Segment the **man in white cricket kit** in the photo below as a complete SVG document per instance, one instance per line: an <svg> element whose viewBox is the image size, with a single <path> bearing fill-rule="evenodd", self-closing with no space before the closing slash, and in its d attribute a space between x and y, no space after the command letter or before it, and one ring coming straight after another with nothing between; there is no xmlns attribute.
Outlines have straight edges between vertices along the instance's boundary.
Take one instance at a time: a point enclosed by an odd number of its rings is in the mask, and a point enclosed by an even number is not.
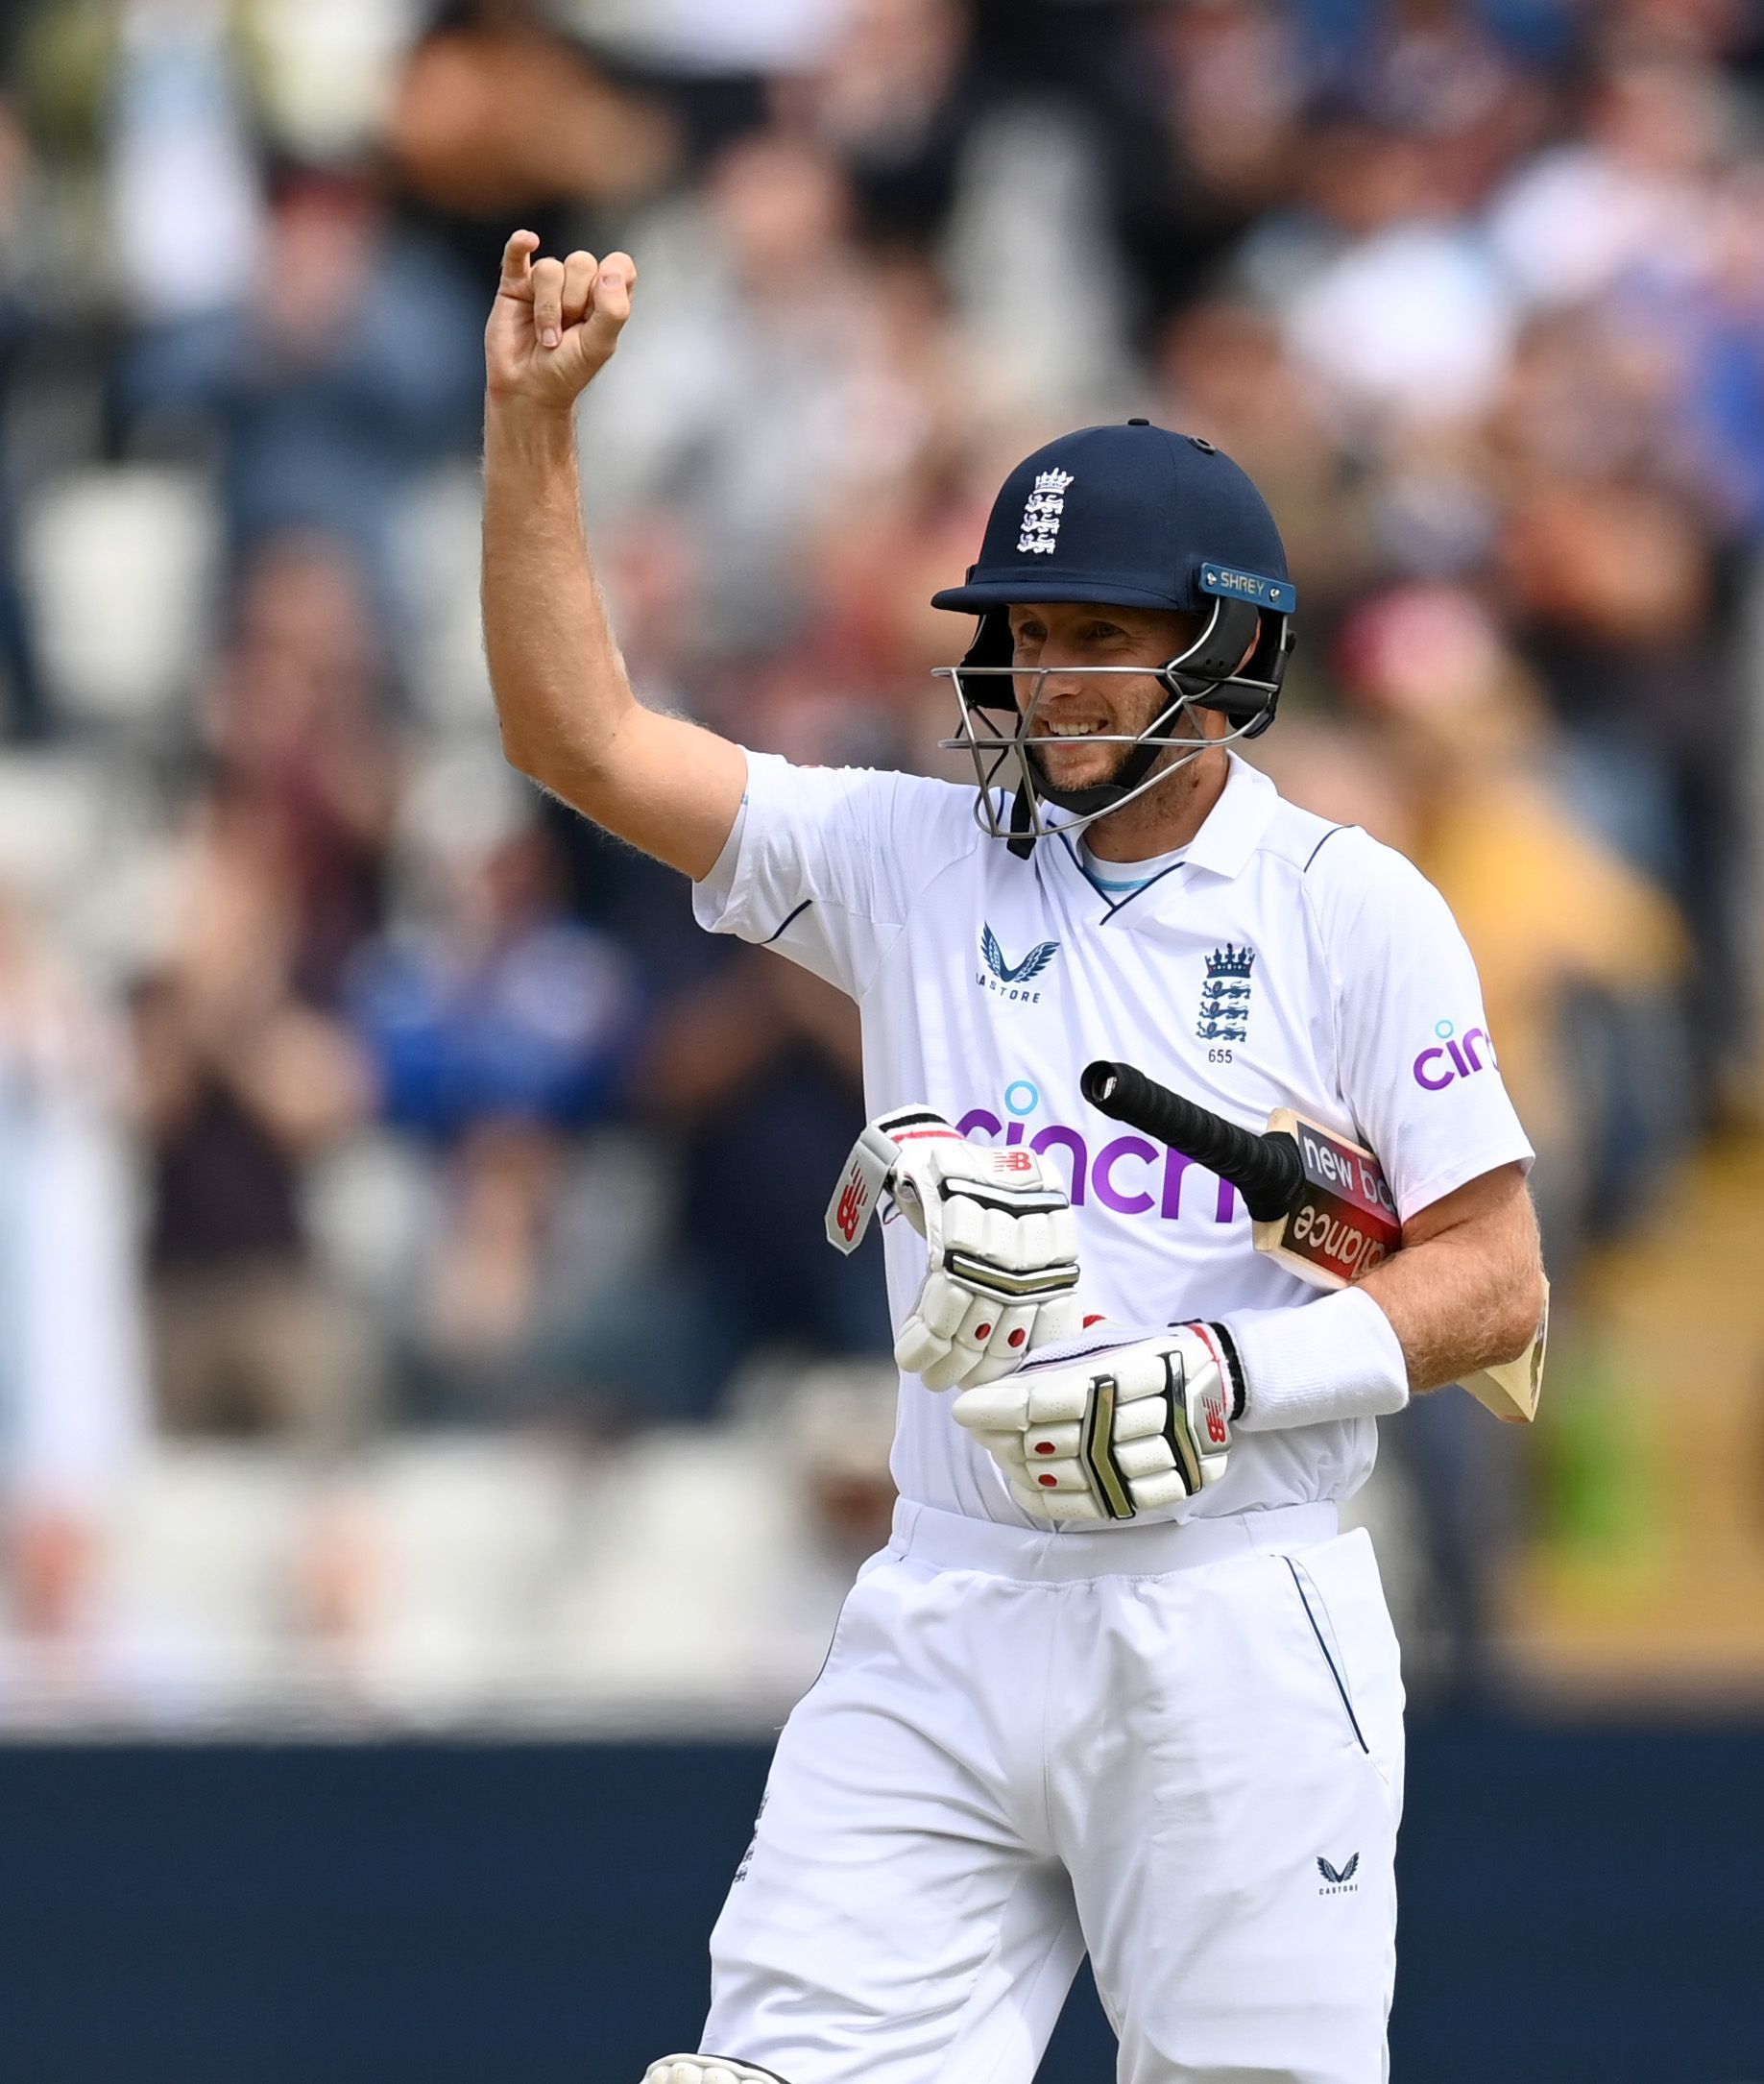
<svg viewBox="0 0 1764 2084"><path fill-rule="evenodd" d="M1397 1652L1366 1536L1338 1532L1337 1511L1373 1466L1377 1415L1527 1347L1543 1299L1524 1139L1486 1040L1475 970L1443 901L1400 855L1289 805L1229 748L1273 719L1296 599L1272 518L1244 473L1206 443L1137 422L1070 434L1025 461L1003 487L968 582L936 601L980 618L954 685L980 788L894 774L798 769L638 704L594 588L581 525L571 403L616 346L637 274L627 255L535 260L532 234L515 234L488 330L484 626L508 757L583 812L692 877L701 923L771 947L845 989L861 1006L870 1125L829 1213L836 1242L853 1243L881 1206L902 1382L894 1540L859 1573L819 1679L784 1730L755 1836L713 1937L713 2001L699 2054L663 2058L649 2084L1028 2084L1086 1950L1120 2041L1124 2084L1367 2084L1385 2074L1404 1734ZM1322 1297L1251 1247L1250 1222L1230 1187L1087 1105L1078 1077L1096 1057L1124 1059L1245 1127L1287 1105L1377 1151L1402 1216L1404 1248L1352 1287Z"/></svg>

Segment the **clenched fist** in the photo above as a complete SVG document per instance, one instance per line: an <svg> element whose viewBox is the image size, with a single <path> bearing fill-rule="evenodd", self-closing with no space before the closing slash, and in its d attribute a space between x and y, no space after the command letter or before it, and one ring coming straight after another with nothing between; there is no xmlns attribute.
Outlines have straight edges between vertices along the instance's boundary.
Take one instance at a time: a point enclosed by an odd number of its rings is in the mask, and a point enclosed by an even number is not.
<svg viewBox="0 0 1764 2084"><path fill-rule="evenodd" d="M1032 1354L1006 1379L968 1389L954 1403L954 1417L993 1453L1019 1506L1053 1520L1097 1522L1121 1521L1183 1501L1225 1475L1236 1390L1226 1337L1218 1325L1195 1322L1153 1333L1103 1324Z"/></svg>
<svg viewBox="0 0 1764 2084"><path fill-rule="evenodd" d="M610 358L629 314L638 269L628 254L615 252L599 261L590 253L575 251L565 259L534 258L539 243L536 233L520 230L510 238L504 252L501 276L485 335L488 390L493 398L567 408Z"/></svg>
<svg viewBox="0 0 1764 2084"><path fill-rule="evenodd" d="M914 1306L898 1330L894 1350L898 1365L934 1390L993 1381L1037 1345L1076 1328L1076 1222L1050 1163L1030 1151L971 1145L932 1108L917 1103L882 1115L865 1128L854 1148L827 1213L828 1241L845 1254L858 1248L881 1197L888 1194L929 1246L927 1271Z"/></svg>

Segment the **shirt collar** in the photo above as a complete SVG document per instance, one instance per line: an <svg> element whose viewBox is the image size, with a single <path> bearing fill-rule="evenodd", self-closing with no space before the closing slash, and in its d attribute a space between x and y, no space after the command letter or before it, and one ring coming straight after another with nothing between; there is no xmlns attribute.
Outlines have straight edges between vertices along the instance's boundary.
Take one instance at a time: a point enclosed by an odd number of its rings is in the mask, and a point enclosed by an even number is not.
<svg viewBox="0 0 1764 2084"><path fill-rule="evenodd" d="M1233 879L1247 865L1275 812L1279 801L1273 783L1230 750L1227 784L1187 850L1187 866L1204 869Z"/></svg>
<svg viewBox="0 0 1764 2084"><path fill-rule="evenodd" d="M1087 874L1075 841L1063 834L1051 842L1057 874L1074 877L1090 897L1102 899L1105 918L1132 923L1156 916L1159 904L1186 885L1185 870L1198 868L1232 880L1247 865L1277 809L1280 800L1271 781L1228 750L1229 770L1225 787L1179 861L1138 888L1114 895L1099 889ZM1121 863L1121 869L1130 870L1132 863Z"/></svg>
<svg viewBox="0 0 1764 2084"><path fill-rule="evenodd" d="M1143 887L1186 860L1188 852L1187 844L1159 856L1140 860L1119 862L1100 859L1093 855L1081 836L1075 845L1078 860L1087 877L1101 893L1117 898Z"/></svg>

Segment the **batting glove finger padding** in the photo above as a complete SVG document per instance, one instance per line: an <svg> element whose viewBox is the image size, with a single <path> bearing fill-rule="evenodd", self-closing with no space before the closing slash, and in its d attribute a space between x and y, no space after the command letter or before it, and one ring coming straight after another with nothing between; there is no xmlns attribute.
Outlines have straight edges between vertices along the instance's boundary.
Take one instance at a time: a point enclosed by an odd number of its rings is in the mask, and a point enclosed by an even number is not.
<svg viewBox="0 0 1764 2084"><path fill-rule="evenodd" d="M827 1212L827 1234L836 1248L848 1253L858 1245L882 1197L889 1193L928 1245L928 1271L915 1304L896 1336L896 1363L936 1391L1002 1376L1037 1344L1070 1330L1075 1321L1076 1227L1065 1192L1050 1164L1033 1151L971 1145L943 1118L925 1106L896 1109L868 1126L855 1146Z"/></svg>
<svg viewBox="0 0 1764 2084"><path fill-rule="evenodd" d="M954 1403L954 1417L995 1456L1019 1505L1042 1517L1065 1521L1117 1522L1178 1503L1225 1474L1235 1384L1217 1326L1196 1323L1148 1336L1139 1331L1093 1332L1035 1353L1005 1380L969 1388Z"/></svg>
<svg viewBox="0 0 1764 2084"><path fill-rule="evenodd" d="M702 2055L677 2055L664 2058L653 2064L645 2073L642 2084L787 2084L778 2073L724 2057Z"/></svg>

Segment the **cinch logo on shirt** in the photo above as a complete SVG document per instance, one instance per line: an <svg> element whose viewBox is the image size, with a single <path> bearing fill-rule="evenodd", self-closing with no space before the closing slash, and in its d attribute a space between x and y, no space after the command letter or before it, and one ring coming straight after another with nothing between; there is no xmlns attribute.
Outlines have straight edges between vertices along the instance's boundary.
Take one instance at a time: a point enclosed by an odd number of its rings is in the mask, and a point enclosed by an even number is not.
<svg viewBox="0 0 1764 2084"><path fill-rule="evenodd" d="M1434 1032L1439 1040L1417 1054L1412 1068L1416 1082L1429 1091L1440 1091L1460 1078L1471 1077L1487 1067L1477 1053L1479 1042L1487 1050L1487 1064L1496 1062L1492 1045L1484 1029L1471 1028L1459 1039L1455 1039L1455 1024L1447 1019L1437 1022Z"/></svg>
<svg viewBox="0 0 1764 2084"><path fill-rule="evenodd" d="M1241 1206L1234 1189L1181 1153L1133 1133L1112 1137L1093 1151L1083 1131L1054 1123L1031 1132L1027 1118L1039 1110L1040 1093L1033 1081L1019 1078L1004 1088L1002 1115L985 1108L971 1108L954 1125L964 1138L982 1130L990 1141L1003 1136L1006 1148L1025 1144L1037 1154L1061 1149L1069 1158L1071 1204L1081 1208L1090 1195L1102 1207L1125 1216L1154 1216L1169 1223L1181 1216L1185 1179L1191 1171L1198 1175L1198 1192L1190 1195L1191 1214L1204 1210L1217 1224L1234 1222Z"/></svg>
<svg viewBox="0 0 1764 2084"><path fill-rule="evenodd" d="M983 924L980 939L980 949L986 967L976 972L976 981L983 988L1010 1001L1038 1003L1042 993L1025 988L1045 971L1058 953L1060 944L1056 939L1035 945L1021 961L1013 965L1007 961L1002 946L989 924Z"/></svg>

